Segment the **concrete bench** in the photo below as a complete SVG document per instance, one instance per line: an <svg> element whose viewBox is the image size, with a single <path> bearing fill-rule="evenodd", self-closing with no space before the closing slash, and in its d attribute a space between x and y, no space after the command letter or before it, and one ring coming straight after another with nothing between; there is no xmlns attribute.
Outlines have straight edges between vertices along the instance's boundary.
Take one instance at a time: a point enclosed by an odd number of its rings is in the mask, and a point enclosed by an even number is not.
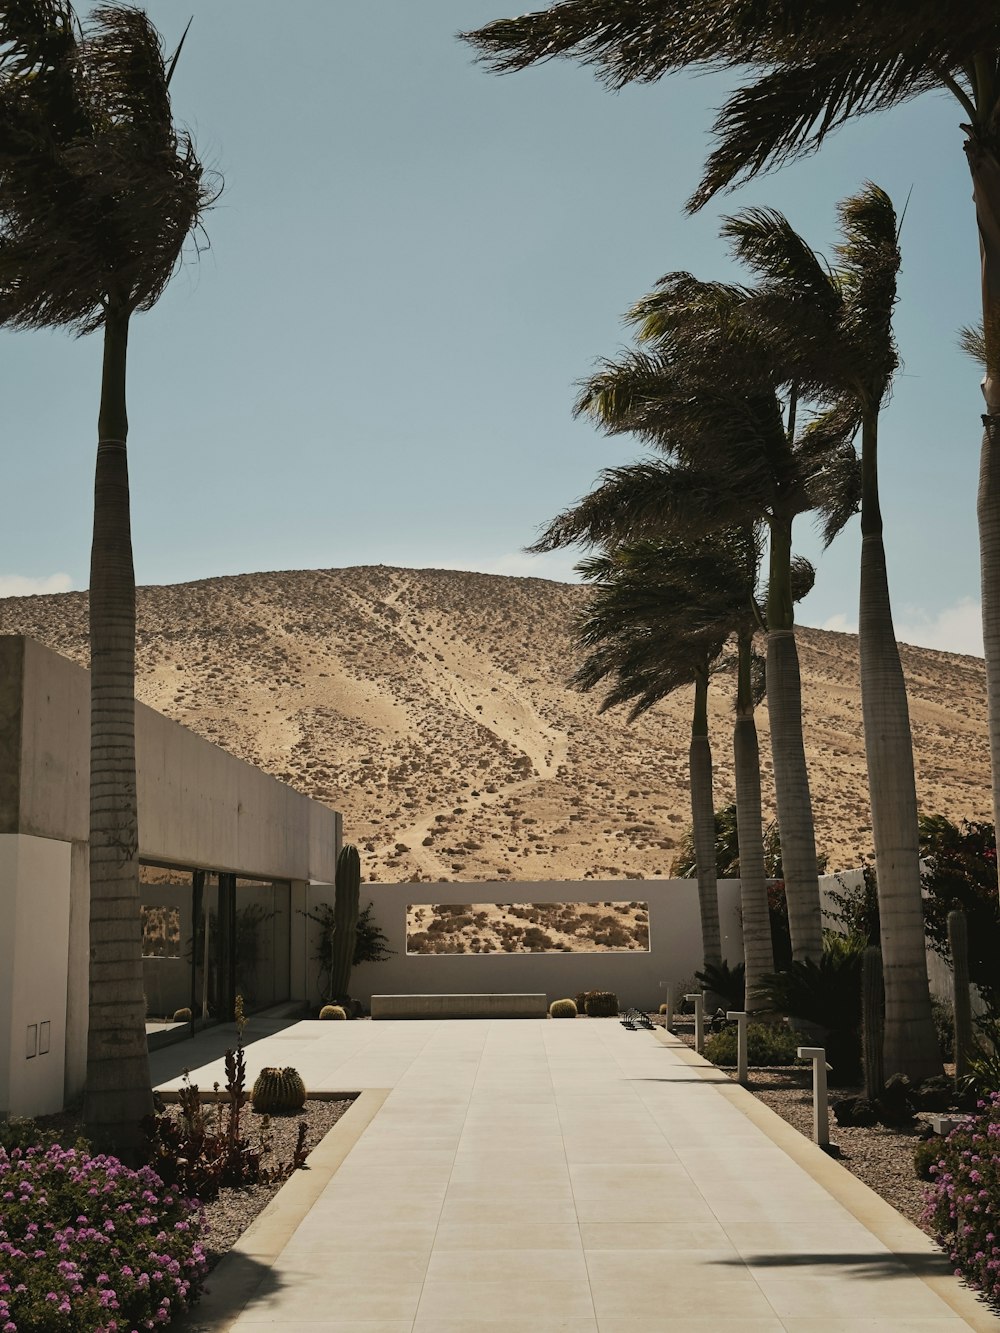
<svg viewBox="0 0 1000 1333"><path fill-rule="evenodd" d="M469 994L371 995L371 1019L501 1018L542 1018L548 1016L547 996L543 993L511 993L507 994Z"/></svg>

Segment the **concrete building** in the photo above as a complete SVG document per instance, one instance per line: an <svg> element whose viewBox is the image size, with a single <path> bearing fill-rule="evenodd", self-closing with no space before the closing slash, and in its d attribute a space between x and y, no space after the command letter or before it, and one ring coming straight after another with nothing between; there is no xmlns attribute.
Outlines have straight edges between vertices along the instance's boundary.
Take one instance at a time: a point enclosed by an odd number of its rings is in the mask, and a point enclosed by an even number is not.
<svg viewBox="0 0 1000 1333"><path fill-rule="evenodd" d="M314 970L304 909L312 902L308 886L332 884L342 833L340 816L141 704L137 707L136 734L144 968L150 1032L168 1031L179 1008L193 1011L189 1030L230 1017L237 989L251 1012L287 1001L306 1001ZM84 1087L88 1012L89 897L89 672L24 636L0 636L0 1116L49 1113L79 1095Z"/></svg>

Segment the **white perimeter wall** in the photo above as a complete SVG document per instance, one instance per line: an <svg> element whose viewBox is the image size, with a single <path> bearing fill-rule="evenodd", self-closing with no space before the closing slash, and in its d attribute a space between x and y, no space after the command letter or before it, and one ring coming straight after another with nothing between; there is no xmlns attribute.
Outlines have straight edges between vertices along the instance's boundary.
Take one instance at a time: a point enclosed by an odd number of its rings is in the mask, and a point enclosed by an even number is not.
<svg viewBox="0 0 1000 1333"><path fill-rule="evenodd" d="M549 1001L590 989L614 990L622 1005L652 1010L665 1000L668 986L690 979L701 964L701 938L696 881L655 879L598 882L588 881L361 884L361 907L374 902L373 917L397 954L384 963L360 965L352 972L351 993L367 1005L372 994L545 992ZM607 902L645 901L649 906L649 952L437 954L405 954L407 906L413 904ZM739 881L720 881L719 898L724 957L733 965L743 960L742 935L739 913ZM311 901L332 901L332 896L314 886ZM314 966L311 977L311 998L317 1000Z"/></svg>

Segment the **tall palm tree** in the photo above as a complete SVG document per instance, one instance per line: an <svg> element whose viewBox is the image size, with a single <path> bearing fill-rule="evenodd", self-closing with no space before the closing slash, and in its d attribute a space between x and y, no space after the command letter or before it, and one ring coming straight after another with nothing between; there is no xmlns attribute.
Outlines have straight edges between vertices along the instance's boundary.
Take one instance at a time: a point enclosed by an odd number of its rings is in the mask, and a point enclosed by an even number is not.
<svg viewBox="0 0 1000 1333"><path fill-rule="evenodd" d="M211 196L192 143L172 125L167 70L159 37L143 10L125 4L99 4L81 28L68 5L15 1L0 7L13 48L0 72L0 121L9 132L0 146L0 301L16 327L69 326L82 334L102 330L104 351L99 415L90 593L91 688L90 845L91 956L86 1121L94 1141L130 1156L140 1141L139 1121L152 1107L145 1032L139 909L134 713L135 585L131 543L127 460L126 361L131 317L154 305L179 262L180 253Z"/></svg>
<svg viewBox="0 0 1000 1333"><path fill-rule="evenodd" d="M561 0L543 11L489 24L464 36L495 71L517 70L556 56L570 56L595 67L609 87L656 80L672 71L689 68L739 69L742 74L714 124L718 143L689 207L697 210L719 190L816 149L831 131L854 117L896 106L927 92L946 91L957 102L971 176L980 247L986 371L982 387L986 405L978 493L984 635L995 820L1000 826L1000 14L992 4L907 0L810 0L762 5L752 0L662 0Z"/></svg>
<svg viewBox="0 0 1000 1333"><path fill-rule="evenodd" d="M689 769L693 830L704 964L717 967L722 961L716 877L712 760L708 721L708 693L711 676L724 664L724 650L734 622L746 608L746 533L722 533L707 541L648 541L616 546L583 561L576 567L595 592L577 627L577 642L589 652L572 681L586 691L612 677L613 682L598 711L630 702L629 722L684 685L694 685Z"/></svg>
<svg viewBox="0 0 1000 1333"><path fill-rule="evenodd" d="M878 420L898 362L891 324L900 259L895 211L886 193L870 183L839 206L843 241L836 249L837 269L826 266L778 212L753 208L728 221L724 228L738 255L761 279L750 298L757 328L770 338L772 354L788 379L861 419L861 517L862 539L859 635L862 704L873 831L878 877L886 994L885 1067L918 1079L940 1072L940 1056L931 1010L924 937L918 823L911 734L905 683L892 621L878 489Z"/></svg>
<svg viewBox="0 0 1000 1333"><path fill-rule="evenodd" d="M829 542L856 509L856 460L847 440L851 424L833 413L797 430L795 391L783 409L778 380L741 312L745 299L742 289L702 283L685 274L672 274L630 312L653 351L637 350L603 366L585 385L576 407L612 433L631 432L675 461L666 465L650 462L606 471L602 485L553 521L533 549L546 551L575 542L631 541L669 532L688 537L747 522L765 522L770 539L767 605L767 673L773 767L794 957L819 958L822 948L817 858L801 719L801 691L794 627L792 528L795 517L815 509L821 518Z"/></svg>

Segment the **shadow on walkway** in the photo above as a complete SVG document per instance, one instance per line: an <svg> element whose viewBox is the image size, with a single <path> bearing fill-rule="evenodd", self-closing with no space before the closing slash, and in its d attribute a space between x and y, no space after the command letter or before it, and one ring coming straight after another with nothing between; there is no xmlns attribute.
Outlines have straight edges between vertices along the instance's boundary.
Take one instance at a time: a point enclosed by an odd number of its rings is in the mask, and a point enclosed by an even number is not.
<svg viewBox="0 0 1000 1333"><path fill-rule="evenodd" d="M948 1276L953 1272L944 1254L928 1254L917 1252L887 1252L883 1254L859 1253L818 1252L790 1253L743 1254L729 1258L713 1260L714 1264L738 1268L783 1268L828 1266L852 1270L851 1276L876 1279L913 1274L923 1277Z"/></svg>
<svg viewBox="0 0 1000 1333"><path fill-rule="evenodd" d="M150 1052L150 1070L154 1088L181 1077L185 1071L199 1068L221 1058L227 1049L236 1047L237 1035L235 1024L227 1023L206 1029L189 1038ZM248 1022L243 1034L243 1046L248 1049L256 1042L278 1036L285 1030L302 1021L300 1017L272 1018L254 1016Z"/></svg>

